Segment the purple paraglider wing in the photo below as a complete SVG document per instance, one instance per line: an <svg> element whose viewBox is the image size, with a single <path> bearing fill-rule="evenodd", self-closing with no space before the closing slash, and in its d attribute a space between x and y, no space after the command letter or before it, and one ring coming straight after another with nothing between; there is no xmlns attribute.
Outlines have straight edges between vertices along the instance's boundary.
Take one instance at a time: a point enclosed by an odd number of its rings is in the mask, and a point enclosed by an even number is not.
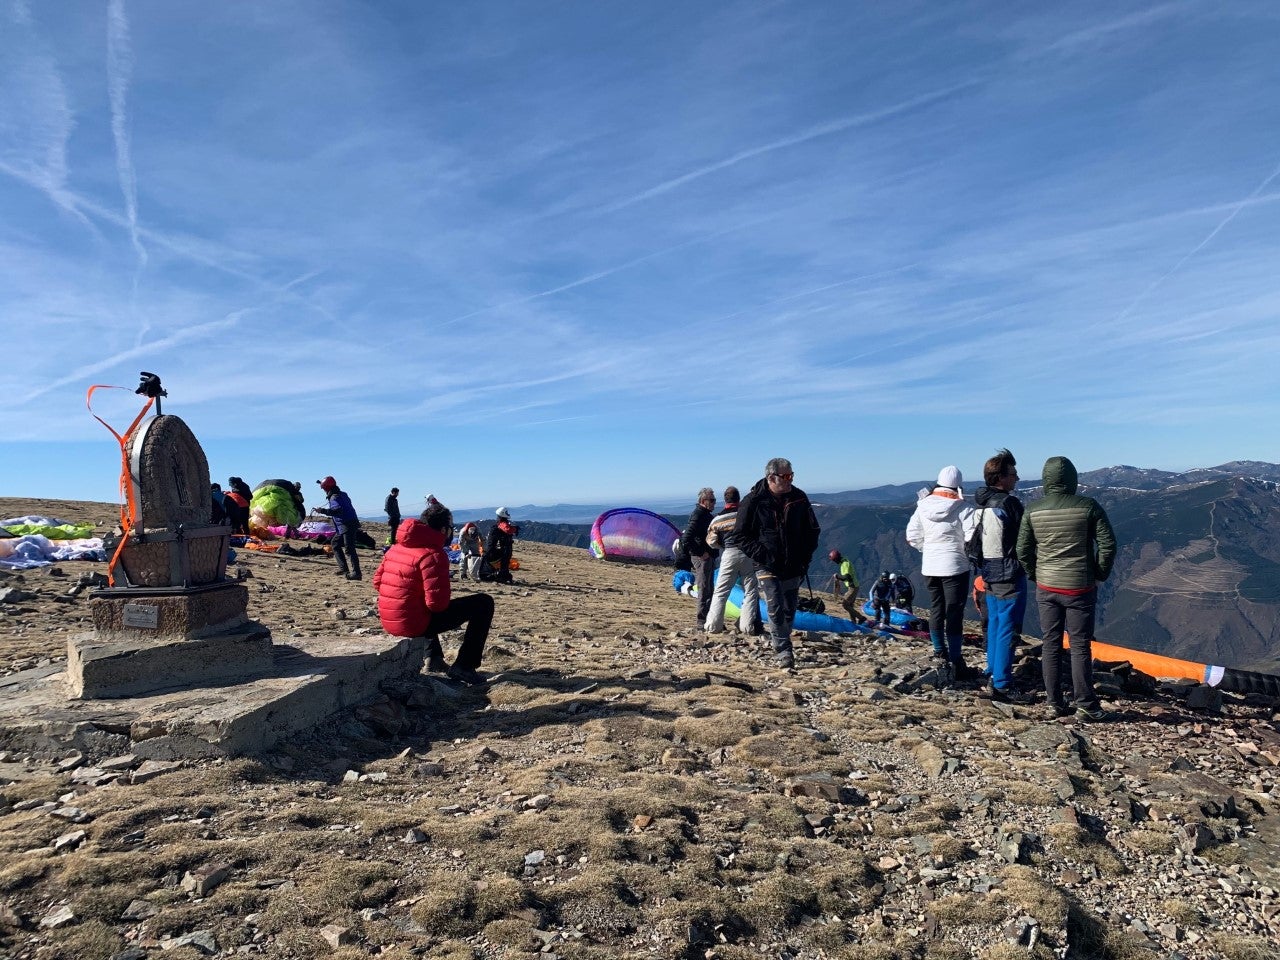
<svg viewBox="0 0 1280 960"><path fill-rule="evenodd" d="M618 508L604 512L596 519L591 532L590 552L598 559L610 558L667 561L673 559L672 544L680 535L679 529L668 519L650 511L639 508Z"/></svg>

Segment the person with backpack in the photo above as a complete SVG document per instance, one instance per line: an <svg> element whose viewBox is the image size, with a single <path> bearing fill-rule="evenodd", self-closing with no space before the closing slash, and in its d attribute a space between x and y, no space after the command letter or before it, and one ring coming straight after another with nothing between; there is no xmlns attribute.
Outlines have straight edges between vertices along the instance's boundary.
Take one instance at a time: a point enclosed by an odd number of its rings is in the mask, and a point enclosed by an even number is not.
<svg viewBox="0 0 1280 960"><path fill-rule="evenodd" d="M1017 557L1017 541L1024 510L1023 504L1014 493L1019 478L1014 457L1008 449L1002 448L984 464L985 485L975 492L974 502L979 512L975 532L967 549L979 581L984 585L983 596L987 663L990 679L988 694L992 700L1024 704L1028 698L1013 685L1012 662L1016 626L1021 624L1025 611L1028 589L1026 575Z"/></svg>
<svg viewBox="0 0 1280 960"><path fill-rule="evenodd" d="M1098 583L1108 580L1116 558L1116 538L1104 508L1093 498L1078 495L1078 473L1069 458L1058 456L1047 459L1042 474L1044 497L1028 505L1022 519L1017 542L1017 557L1029 579L1037 583L1037 601L1042 631L1044 683L1052 716L1064 716L1069 712L1059 688L1064 631L1069 635L1072 684L1077 718L1086 721L1107 720L1111 715L1101 707L1093 683L1091 646L1094 635Z"/></svg>
<svg viewBox="0 0 1280 960"><path fill-rule="evenodd" d="M850 561L842 555L838 549L832 549L829 554L829 560L837 565L836 581L840 584L842 593L841 602L842 607L847 611L851 621L857 624L866 624L866 618L859 608L858 601L859 585L855 569Z"/></svg>
<svg viewBox="0 0 1280 960"><path fill-rule="evenodd" d="M890 573L889 577L892 587L892 593L893 605L912 614L914 601L914 588L909 578L904 575Z"/></svg>
<svg viewBox="0 0 1280 960"><path fill-rule="evenodd" d="M882 571L878 579L874 582L869 590L869 599L872 604L874 614L876 618L872 625L876 627L888 627L892 625L891 616L893 604L893 593L894 575L887 571Z"/></svg>
<svg viewBox="0 0 1280 960"><path fill-rule="evenodd" d="M326 496L326 507L316 508L316 512L331 518L335 526L335 532L332 542L333 554L338 566L337 574L351 580L362 580L360 564L356 549L357 538L360 528L358 517L348 495L340 489L332 475L316 481Z"/></svg>
<svg viewBox="0 0 1280 960"><path fill-rule="evenodd" d="M249 536L250 502L253 494L247 483L240 477L233 476L228 478L228 488L224 493L223 506L227 520L231 527L231 534Z"/></svg>
<svg viewBox="0 0 1280 960"><path fill-rule="evenodd" d="M970 564L965 548L976 522L975 510L963 498L961 471L954 464L940 470L935 488L921 496L905 531L908 544L922 553L922 570L931 598L930 633L935 659L949 664L954 680L973 679L973 671L965 663L963 657L963 624L970 583Z"/></svg>

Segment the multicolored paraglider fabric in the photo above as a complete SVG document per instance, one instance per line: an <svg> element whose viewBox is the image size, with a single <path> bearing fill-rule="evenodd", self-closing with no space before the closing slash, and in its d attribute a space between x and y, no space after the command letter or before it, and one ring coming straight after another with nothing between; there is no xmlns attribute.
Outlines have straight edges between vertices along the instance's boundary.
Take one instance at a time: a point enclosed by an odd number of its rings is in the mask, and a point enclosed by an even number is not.
<svg viewBox="0 0 1280 960"><path fill-rule="evenodd" d="M253 492L250 504L250 531L260 537L269 538L273 535L270 527L298 527L304 518L298 506L298 496L291 482L280 480L268 480L259 485Z"/></svg>
<svg viewBox="0 0 1280 960"><path fill-rule="evenodd" d="M589 550L596 559L630 559L668 562L673 559L672 542L680 536L680 530L665 517L641 508L617 508L605 512L598 517L592 527Z"/></svg>

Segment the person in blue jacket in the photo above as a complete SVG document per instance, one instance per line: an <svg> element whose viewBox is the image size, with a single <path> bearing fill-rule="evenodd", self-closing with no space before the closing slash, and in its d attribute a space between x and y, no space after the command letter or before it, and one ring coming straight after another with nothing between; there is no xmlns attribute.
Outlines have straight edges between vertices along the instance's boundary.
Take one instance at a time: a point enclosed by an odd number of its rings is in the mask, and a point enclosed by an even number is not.
<svg viewBox="0 0 1280 960"><path fill-rule="evenodd" d="M316 512L328 516L334 521L336 532L332 542L334 556L338 567L337 574L351 580L362 580L359 560L356 550L356 538L360 528L358 517L348 495L340 489L332 476L327 476L321 480L316 481L326 496L326 507L316 508Z"/></svg>

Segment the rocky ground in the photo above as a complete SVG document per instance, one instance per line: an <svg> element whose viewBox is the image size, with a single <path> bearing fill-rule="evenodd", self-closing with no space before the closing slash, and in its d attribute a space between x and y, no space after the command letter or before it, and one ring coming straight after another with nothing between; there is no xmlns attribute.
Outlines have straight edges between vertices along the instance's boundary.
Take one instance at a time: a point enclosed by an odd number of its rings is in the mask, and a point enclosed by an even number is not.
<svg viewBox="0 0 1280 960"><path fill-rule="evenodd" d="M385 691L385 698L260 758L160 763L123 756L34 756L0 745L0 956L50 958L248 956L805 958L1280 957L1280 746L1275 703L1147 680L1120 668L1099 675L1117 720L1093 726L1044 719L1040 708L991 704L970 688L936 688L922 639L800 636L795 671L778 671L754 638L705 637L693 628L694 604L670 590L668 570L593 561L585 551L520 543L518 585L496 588L498 615L485 663L493 682L471 689L428 675ZM364 583L338 579L331 559L240 553L254 615L280 639L378 632L368 556ZM67 634L87 628L87 591L75 584L106 565L67 563L0 579L0 674L64 658ZM111 526L112 505L0 499L0 515L39 513Z"/></svg>

